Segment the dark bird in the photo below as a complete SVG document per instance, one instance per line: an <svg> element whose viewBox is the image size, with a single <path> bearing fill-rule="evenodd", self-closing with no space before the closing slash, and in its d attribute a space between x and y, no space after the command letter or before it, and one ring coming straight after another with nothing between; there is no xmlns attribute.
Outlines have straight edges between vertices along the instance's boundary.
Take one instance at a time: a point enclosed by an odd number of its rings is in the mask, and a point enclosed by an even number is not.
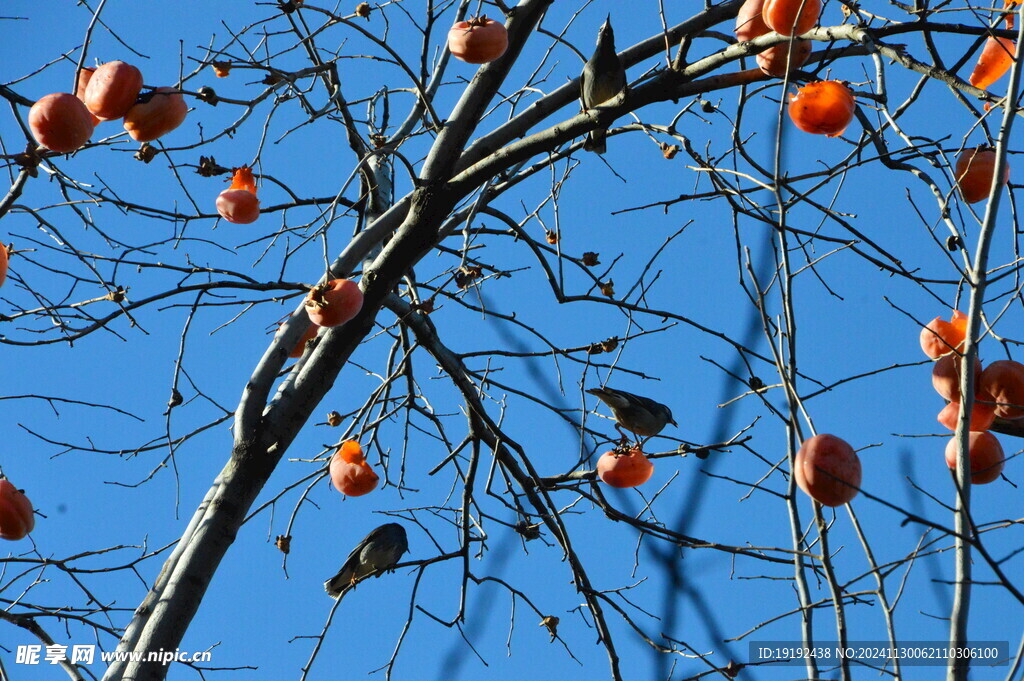
<svg viewBox="0 0 1024 681"><path fill-rule="evenodd" d="M674 420L670 409L665 405L645 397L622 391L609 388L593 388L585 392L594 395L610 407L618 425L642 437L650 437L659 434L667 424L678 425Z"/></svg>
<svg viewBox="0 0 1024 681"><path fill-rule="evenodd" d="M407 531L398 523L388 523L378 527L372 531L354 548L337 574L324 583L326 592L330 597L339 599L359 582L373 574L378 576L398 563L400 558L408 549Z"/></svg>
<svg viewBox="0 0 1024 681"><path fill-rule="evenodd" d="M609 16L599 30L596 50L584 67L580 80L580 99L584 110L594 109L626 92L627 87L625 70L617 55L614 40L614 35ZM599 127L590 132L583 149L602 154L606 151L607 127Z"/></svg>

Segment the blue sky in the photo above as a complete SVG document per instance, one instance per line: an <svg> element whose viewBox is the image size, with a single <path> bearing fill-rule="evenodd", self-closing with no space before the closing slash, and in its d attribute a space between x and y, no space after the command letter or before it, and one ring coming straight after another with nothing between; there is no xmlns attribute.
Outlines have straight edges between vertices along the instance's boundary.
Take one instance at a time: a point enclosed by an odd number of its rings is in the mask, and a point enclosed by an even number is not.
<svg viewBox="0 0 1024 681"><path fill-rule="evenodd" d="M139 311L135 328L122 318L73 345L4 345L4 397L30 394L73 398L130 412L25 399L0 401L0 469L31 497L39 513L32 555L59 558L111 546L164 547L177 539L230 452L229 422L215 426L177 450L166 468L166 433L179 437L232 411L277 322L297 304L244 294L202 310L191 322L182 355L184 405L164 415L193 295L177 295ZM678 422L653 448L723 441L750 425L751 445L702 461L692 456L658 460L653 478L641 491L603 491L617 508L636 513L657 493L653 518L678 532L725 545L790 546L788 518L778 496L749 488L786 454L785 426L752 395L721 408L744 390L724 375L738 360L731 345L687 323L640 315L632 322L609 304L556 304L531 252L505 237L475 234L476 256L510 273L462 293L465 304L515 316L562 348L651 331L594 362L617 362L611 384L670 404ZM865 491L950 527L953 490L942 456L946 436L933 418L941 407L918 344L918 322L949 314L957 287L893 278L853 252L819 241L794 254L798 267L820 257L794 279L800 370L825 386L864 373L806 401L817 431L838 434L862 452ZM332 605L321 589L356 542L393 512L406 518L412 560L435 555L458 546L451 520L461 491L452 465L427 476L449 453L424 419L389 421L369 455L380 471L384 454L393 480L404 466L405 490L388 485L365 497L345 500L321 478L298 513L286 570L274 545L307 482L247 522L221 567L181 648L214 648L214 666L259 668L227 673L240 678L297 678ZM521 221L534 210L568 253L597 252L622 296L643 273L648 303L769 353L754 310L741 287L746 246L764 285L773 274L762 266L766 227L732 212L724 200L689 200L663 210L618 211L712 188L684 152L669 162L645 134L610 138L606 162L582 152L531 179L494 205ZM521 541L499 522L516 522L504 506L482 495L488 541L472 572L505 580L562 621L559 631L581 666L549 639L532 610L492 583L471 587L464 636L423 614L450 621L459 609L460 568L454 561L430 567L418 583L409 570L366 583L345 599L309 679L360 676L386 665L407 620L414 587L417 607L392 678L594 677L608 667L557 547ZM307 207L266 214L252 226L233 225L207 217L181 223L122 213L109 205L75 205L96 220L88 229L43 171L0 224L0 240L35 251L12 260L12 275L0 292L0 312L36 307L39 299L81 301L104 295L82 263L52 247L66 241L82 251L133 261L219 267L263 280L314 283L353 233L353 217L336 219L324 242L308 238L324 225L319 210ZM568 490L556 497L596 587L629 590L614 598L653 636L665 631L719 661L746 656L748 640L791 640L799 633L792 616L725 647L720 643L794 607L790 566L734 561L726 553L655 546ZM228 167L257 161L264 207L289 199L270 177L309 197L337 194L354 166L340 123L323 117L310 125L294 101L262 103L231 137L188 149L234 122L242 109L227 102L213 108L190 98L190 118L162 141L176 164L196 164L201 153ZM307 66L269 3L138 3L110 0L92 37L88 61L122 59L140 66L148 86L167 85L195 70L208 45L224 48L232 31L276 17L240 38L247 49L286 70ZM799 184L924 279L957 279L933 196L914 178L869 161L822 185ZM11 1L1 10L6 56L0 80L30 99L70 88L90 14L85 7ZM101 143L53 164L76 181L109 187L124 200L193 214L192 201L208 215L224 182L179 166L177 177L163 155L143 166L116 122L99 128ZM388 370L389 339L380 336L359 349L260 495L262 505L324 464L312 461L341 436L322 424L327 411L355 411ZM608 448L500 385L487 385L490 406L542 474L555 476ZM888 583L891 598L902 588L896 622L903 639L945 639L952 575L950 541L930 533L934 552L896 568ZM581 393L608 375L573 359L470 358L469 366L567 409L608 411ZM951 161L960 145L984 141L969 113L943 85L929 82L900 125L916 140L940 137ZM450 299L430 317L453 350L546 349L533 336ZM352 30L326 31L320 47L339 51L344 94L362 118L366 99L385 84L408 87L394 65L359 57L380 51ZM634 12L603 0L585 8L565 36L588 55L598 26L611 10L620 51L658 30L657 2L638 3ZM694 148L726 168L740 91L726 90L705 95L719 109L705 114L695 104L677 123ZM879 562L903 561L926 533L900 514L862 497L853 504ZM738 134L758 163L771 167L781 83L751 84ZM783 120L783 168L796 177L847 157L861 133L859 121L839 140L801 134ZM161 567L162 555L125 571L85 579L98 601L117 609L108 625L123 626ZM86 606L83 591L55 568L20 575L22 563L0 562L0 598L13 600L36 578L48 581L29 591L29 603ZM1021 609L994 586L974 590L971 627L975 640L1017 641ZM704 668L690 658L657 657L618 620L614 627L627 678L685 677ZM454 392L422 350L414 356L417 385L457 442L466 422ZM97 261L97 268L136 299L203 278ZM830 539L843 584L865 573L866 561L845 510L838 510ZM221 97L243 100L262 92L262 72L238 68L225 80L204 68L185 82L186 90L211 85ZM1014 485L1001 481L974 491L975 516L981 523L1017 518L1020 495ZM578 55L556 44L533 87L547 93L580 72ZM12 680L40 678L40 670L13 664L13 647L34 641L23 631L0 621L0 658ZM885 638L878 604L847 607L854 641ZM1004 199L992 263L1012 263L1017 253L1014 206ZM992 550L1009 574L1020 574L1018 527L992 532ZM788 212L787 223L809 232L848 239L841 225L803 207ZM452 63L435 105L445 118L476 67ZM409 60L421 49L407 17L392 5L389 43ZM870 59L836 61L829 72L865 92L872 88ZM55 337L44 317L0 326L5 341ZM520 87L551 42L537 35L502 93ZM415 269L419 283L443 284L454 258L431 253ZM892 109L910 95L918 79L887 66ZM5 155L24 149L23 135L8 108L0 119ZM63 643L96 643L85 629L40 620ZM688 100L645 108L643 122L666 126ZM994 329L1002 338L1020 338L1021 309L1015 303ZM129 562L143 549L128 548L81 563L94 568ZM432 138L422 134L401 149L418 168ZM959 203L953 214L972 249L978 225ZM956 62L970 43L948 37L939 44L948 63ZM404 118L412 96L400 91L391 96L392 126ZM559 30L577 8L555 4L546 26ZM831 612L817 613L817 637L834 640ZM567 268L566 287L573 294L588 293L588 281ZM992 293L991 310L1001 310L1014 286L1004 281ZM981 346L983 361L1002 358L1006 352L990 337ZM756 679L793 679L801 668L752 673ZM720 40L696 39L691 57L719 50ZM773 367L761 362L753 370L767 385L778 383ZM658 555L679 572L681 584L669 588ZM587 424L615 438L610 422L588 413ZM913 158L948 191L950 175ZM555 210L546 194L569 171ZM503 105L481 127L490 130L510 115ZM305 80L315 105L325 105L322 87ZM769 315L780 315L777 281L769 296ZM628 72L632 81L660 62L651 59ZM669 24L684 20L690 7L670 7ZM906 678L934 678L930 669L910 667ZM839 23L839 9L829 2L823 22ZM543 240L542 224L531 219L523 229ZM501 230L501 222L483 216L474 226ZM16 558L32 543L0 546ZM902 152L905 143L889 131L885 141ZM775 388L766 399L781 409L783 393ZM1008 455L1020 449L1012 438L1000 437ZM870 100L860 98L861 109L877 124ZM810 502L800 495L802 519L809 523ZM764 486L785 492L777 472ZM812 584L815 599L827 597L825 584ZM849 591L875 588L864 576ZM398 172L398 196L411 184ZM577 113L571 106L545 126ZM110 244L98 231L138 250ZM365 28L382 31L377 13ZM401 3L413 16L423 3ZM106 315L110 302L87 308ZM461 233L444 245L461 248Z"/></svg>

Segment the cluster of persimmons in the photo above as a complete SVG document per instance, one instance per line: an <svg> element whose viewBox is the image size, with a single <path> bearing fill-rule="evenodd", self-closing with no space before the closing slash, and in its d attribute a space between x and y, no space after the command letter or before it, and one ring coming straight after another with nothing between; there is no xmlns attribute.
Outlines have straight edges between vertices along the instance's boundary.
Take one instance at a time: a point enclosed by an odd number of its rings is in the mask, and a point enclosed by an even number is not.
<svg viewBox="0 0 1024 681"><path fill-rule="evenodd" d="M1012 360L1001 360L993 362L983 369L981 362L976 360L974 368L974 383L975 393L969 421L969 439L968 452L972 484L986 484L998 479L1003 468L1005 457L1000 442L988 431L997 417L1012 420L1024 417L1024 365ZM960 387L963 364L962 350L967 330L967 317L955 310L949 322L937 317L922 330L920 340L922 350L935 361L932 370L932 386L948 403L939 413L937 419L947 429L955 431L962 412ZM957 449L956 438L950 438L945 449L945 459L950 468L955 468Z"/></svg>
<svg viewBox="0 0 1024 681"><path fill-rule="evenodd" d="M762 51L756 55L757 64L765 74L781 78L789 71L805 64L812 52L811 41L796 37L812 29L820 18L821 0L747 0L737 14L735 34L739 41L750 41L773 31L791 40ZM850 89L840 81L826 80L809 83L799 88L796 94L791 94L787 112L793 123L802 131L834 137L842 134L853 119L857 103ZM991 148L982 146L963 150L957 159L954 176L964 198L969 203L979 202L988 196L993 182L995 155ZM988 37L969 82L976 87L986 89L1004 75L1012 63L1015 47L1013 41L1007 38ZM1013 14L1006 14L1008 28L1013 26ZM1002 184L1008 181L1010 168L1007 164Z"/></svg>
<svg viewBox="0 0 1024 681"><path fill-rule="evenodd" d="M32 133L38 143L50 150L61 153L70 153L83 146L100 123L123 118L123 127L134 140L141 142L153 141L179 127L187 116L187 107L182 96L175 87L158 87L142 96L143 76L139 68L121 61L110 61L96 68L82 68L77 75L74 93L52 93L38 100L30 109L29 124Z"/></svg>
<svg viewBox="0 0 1024 681"><path fill-rule="evenodd" d="M1006 419L1024 419L1024 365L1011 360L999 360L983 369L980 361L975 362L975 395L969 421L968 454L972 484L986 484L998 479L1003 469L1005 458L1000 442L988 431L997 416ZM830 434L820 434L806 440L796 454L793 473L796 482L803 491L821 504L834 507L847 503L857 495L862 479L861 463L854 449L842 439ZM963 358L962 351L967 331L967 317L955 310L950 322L937 317L923 328L920 334L920 345L927 356L935 360L932 370L933 387L948 402L937 416L939 423L954 432L962 412L960 386ZM950 469L956 469L957 441L954 436L945 445L945 462Z"/></svg>

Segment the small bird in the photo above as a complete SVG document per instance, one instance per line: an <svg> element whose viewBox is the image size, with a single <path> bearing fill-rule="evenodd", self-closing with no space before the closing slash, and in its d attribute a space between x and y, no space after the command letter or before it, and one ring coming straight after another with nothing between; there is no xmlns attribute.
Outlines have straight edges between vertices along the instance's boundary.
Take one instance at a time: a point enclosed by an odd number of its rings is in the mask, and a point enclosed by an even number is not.
<svg viewBox="0 0 1024 681"><path fill-rule="evenodd" d="M324 583L325 590L330 597L339 599L359 582L376 572L378 576L398 563L400 558L408 549L407 531L398 523L388 523L375 528L354 548L337 574Z"/></svg>
<svg viewBox="0 0 1024 681"><path fill-rule="evenodd" d="M585 111L595 108L626 92L627 86L625 70L616 53L613 30L609 16L599 30L596 50L584 67L580 80L580 100ZM584 144L585 150L603 154L606 150L607 127L599 127L590 132Z"/></svg>
<svg viewBox="0 0 1024 681"><path fill-rule="evenodd" d="M609 388L593 388L585 392L594 395L610 407L618 425L642 437L651 437L660 433L667 424L678 425L674 420L670 409L665 405L645 397L622 391Z"/></svg>

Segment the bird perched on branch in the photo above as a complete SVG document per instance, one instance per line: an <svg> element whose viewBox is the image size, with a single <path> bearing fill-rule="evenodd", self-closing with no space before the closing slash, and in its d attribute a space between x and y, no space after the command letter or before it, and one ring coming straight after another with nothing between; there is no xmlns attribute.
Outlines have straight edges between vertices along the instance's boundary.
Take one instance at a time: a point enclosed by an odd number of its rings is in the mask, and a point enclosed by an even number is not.
<svg viewBox="0 0 1024 681"><path fill-rule="evenodd" d="M609 16L599 30L596 50L584 67L580 80L580 100L585 110L593 109L614 99L621 94L625 95L627 87L625 70L617 55L614 42L614 35ZM590 132L583 149L601 154L606 152L606 143L607 127L599 127Z"/></svg>
<svg viewBox="0 0 1024 681"><path fill-rule="evenodd" d="M400 558L408 549L407 531L398 523L388 523L378 527L369 533L351 552L338 573L323 584L329 597L340 599L359 582L374 574L378 576L398 563Z"/></svg>
<svg viewBox="0 0 1024 681"><path fill-rule="evenodd" d="M609 388L593 388L585 392L594 395L610 407L617 423L617 427L624 428L642 437L651 437L660 433L667 424L678 425L674 420L670 409L665 405L645 397L622 391Z"/></svg>

